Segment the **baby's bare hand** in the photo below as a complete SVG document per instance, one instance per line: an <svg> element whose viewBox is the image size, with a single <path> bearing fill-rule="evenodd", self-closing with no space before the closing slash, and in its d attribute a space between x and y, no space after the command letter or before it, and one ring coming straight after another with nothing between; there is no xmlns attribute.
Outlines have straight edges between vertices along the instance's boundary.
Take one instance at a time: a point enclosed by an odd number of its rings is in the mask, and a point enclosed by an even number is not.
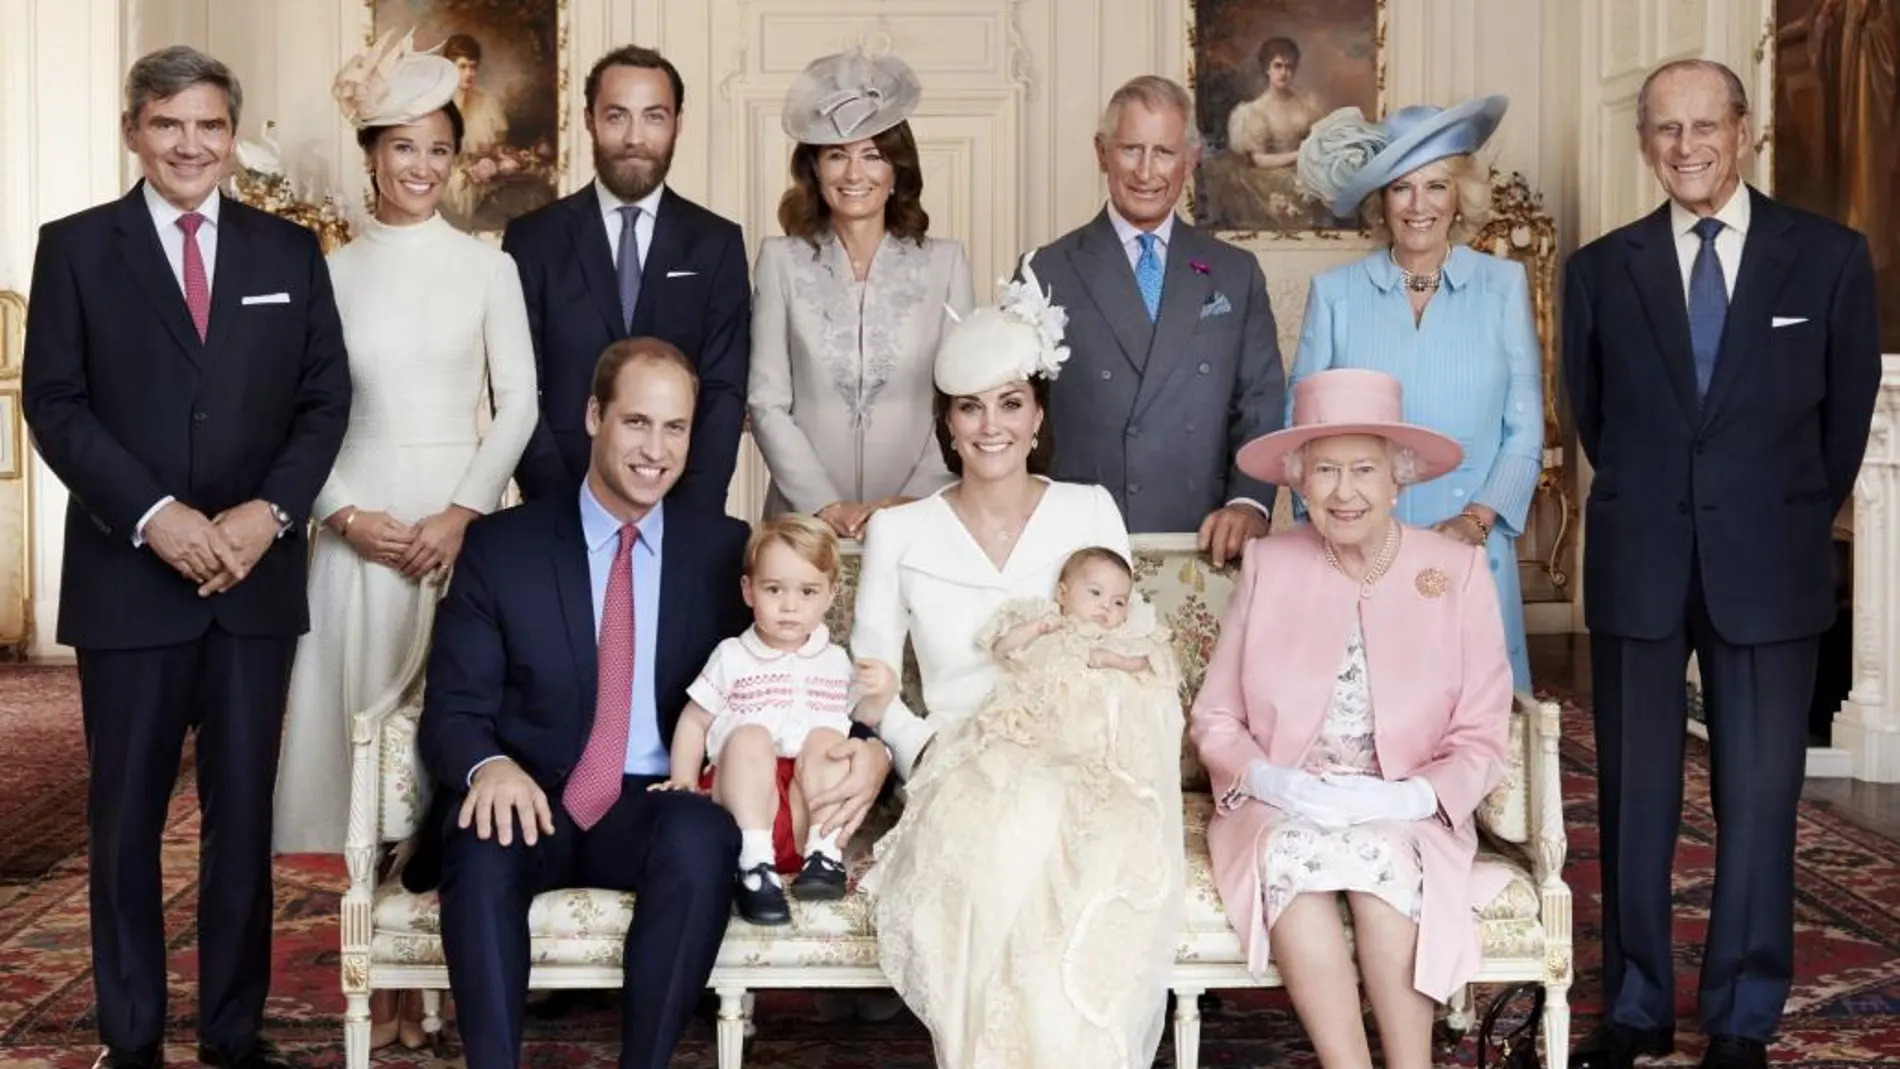
<svg viewBox="0 0 1900 1069"><path fill-rule="evenodd" d="M699 786L695 783L690 783L672 779L654 783L648 787L648 792L662 792L683 791L691 793L700 793Z"/></svg>

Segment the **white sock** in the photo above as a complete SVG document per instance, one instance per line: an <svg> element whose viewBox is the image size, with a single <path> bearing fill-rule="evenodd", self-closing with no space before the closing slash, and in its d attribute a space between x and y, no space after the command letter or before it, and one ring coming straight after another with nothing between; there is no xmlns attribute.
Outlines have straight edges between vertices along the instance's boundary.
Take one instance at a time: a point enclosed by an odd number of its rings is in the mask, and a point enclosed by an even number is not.
<svg viewBox="0 0 1900 1069"><path fill-rule="evenodd" d="M820 835L815 827L808 832L806 847L806 854L820 854L842 864L842 849L838 842L838 837L836 831L826 834Z"/></svg>
<svg viewBox="0 0 1900 1069"><path fill-rule="evenodd" d="M768 877L775 886L781 882L774 867L775 855L772 830L768 829L741 829L742 841L738 867L742 873L748 873L757 866L763 864L767 866ZM747 875L747 888L754 890L758 889L756 876Z"/></svg>

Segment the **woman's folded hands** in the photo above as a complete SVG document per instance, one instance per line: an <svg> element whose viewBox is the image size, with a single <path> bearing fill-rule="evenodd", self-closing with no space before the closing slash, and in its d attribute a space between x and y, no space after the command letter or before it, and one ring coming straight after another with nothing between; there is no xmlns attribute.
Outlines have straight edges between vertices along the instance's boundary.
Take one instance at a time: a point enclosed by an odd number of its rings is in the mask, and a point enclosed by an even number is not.
<svg viewBox="0 0 1900 1069"><path fill-rule="evenodd" d="M1245 779L1246 792L1259 801L1295 813L1324 828L1336 829L1380 820L1403 821L1426 819L1438 810L1438 801L1433 787L1423 779L1389 781L1374 776L1329 774L1320 777L1297 768L1285 768L1260 759L1249 766Z"/></svg>

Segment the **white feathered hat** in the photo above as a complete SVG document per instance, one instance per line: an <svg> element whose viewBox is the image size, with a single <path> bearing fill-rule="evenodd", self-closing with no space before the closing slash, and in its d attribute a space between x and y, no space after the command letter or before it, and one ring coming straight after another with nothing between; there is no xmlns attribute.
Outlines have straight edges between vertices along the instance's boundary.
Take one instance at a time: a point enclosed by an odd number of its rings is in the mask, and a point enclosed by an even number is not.
<svg viewBox="0 0 1900 1069"><path fill-rule="evenodd" d="M1070 352L1063 342L1067 319L1066 310L1050 301L1030 265L1033 251L1022 258L1018 280L1004 282L1004 295L998 306L981 308L959 318L953 309L948 313L955 322L942 339L935 359L934 376L937 389L954 398L987 392L1005 384L1034 377L1055 378Z"/></svg>

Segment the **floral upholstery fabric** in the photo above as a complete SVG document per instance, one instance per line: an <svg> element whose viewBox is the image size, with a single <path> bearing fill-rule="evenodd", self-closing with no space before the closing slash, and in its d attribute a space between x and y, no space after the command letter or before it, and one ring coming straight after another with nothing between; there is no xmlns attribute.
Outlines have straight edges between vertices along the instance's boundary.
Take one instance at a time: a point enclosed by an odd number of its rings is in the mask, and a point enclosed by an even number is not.
<svg viewBox="0 0 1900 1069"><path fill-rule="evenodd" d="M835 903L802 903L793 898L793 923L783 928L758 928L734 917L720 952L718 966L823 965L876 967L878 959L868 900L855 893ZM635 906L633 894L586 889L547 892L534 899L529 918L532 960L537 965L617 965ZM1210 796L1197 794L1184 797L1188 886L1183 931L1177 945L1177 961L1244 964L1244 950L1227 921L1212 877L1205 832L1214 807ZM414 895L392 881L378 888L373 906L373 961L402 964L442 964L439 905L435 894ZM1542 960L1545 934L1538 919L1539 896L1520 861L1486 849L1479 857L1511 867L1513 877L1503 892L1480 913L1480 939L1487 959ZM871 863L869 849L857 848L848 861L853 887Z"/></svg>
<svg viewBox="0 0 1900 1069"><path fill-rule="evenodd" d="M429 803L425 785L428 781L420 759L416 741L420 700L400 707L384 719L380 728L379 762L381 783L380 798L381 842L390 843L406 840L421 826Z"/></svg>

